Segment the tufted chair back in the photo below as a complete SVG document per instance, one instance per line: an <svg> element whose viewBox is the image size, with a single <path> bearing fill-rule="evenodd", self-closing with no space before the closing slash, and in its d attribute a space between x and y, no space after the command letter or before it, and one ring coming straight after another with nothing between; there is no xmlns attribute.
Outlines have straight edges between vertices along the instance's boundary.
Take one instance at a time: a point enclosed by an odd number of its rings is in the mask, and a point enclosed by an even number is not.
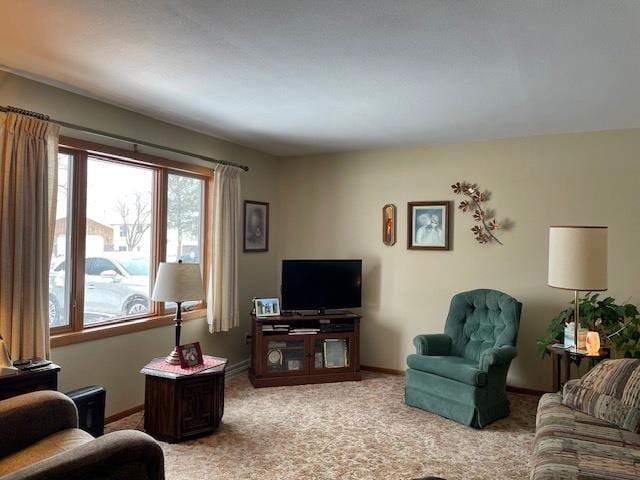
<svg viewBox="0 0 640 480"><path fill-rule="evenodd" d="M509 295L495 290L482 289L456 294L452 299L445 327L445 333L453 339L452 344L451 355L462 357L478 362L482 352L489 348L505 346L515 346L517 339L522 304Z"/></svg>

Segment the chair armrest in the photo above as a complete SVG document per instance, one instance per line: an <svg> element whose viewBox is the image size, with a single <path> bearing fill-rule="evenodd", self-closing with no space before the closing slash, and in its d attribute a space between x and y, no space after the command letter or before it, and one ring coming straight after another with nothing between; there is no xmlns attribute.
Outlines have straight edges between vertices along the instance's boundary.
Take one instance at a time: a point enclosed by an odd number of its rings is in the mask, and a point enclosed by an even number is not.
<svg viewBox="0 0 640 480"><path fill-rule="evenodd" d="M71 428L78 428L78 416L76 406L70 398L60 392L50 391L37 391L0 401L0 457L22 449L56 432Z"/></svg>
<svg viewBox="0 0 640 480"><path fill-rule="evenodd" d="M503 347L490 348L481 353L479 363L480 370L487 371L492 366L502 365L510 363L517 355L517 351L516 347L508 346L501 346Z"/></svg>
<svg viewBox="0 0 640 480"><path fill-rule="evenodd" d="M446 356L450 354L452 338L445 334L430 334L426 335L419 335L414 338L413 342L416 348L416 353L420 355L442 356Z"/></svg>
<svg viewBox="0 0 640 480"><path fill-rule="evenodd" d="M156 441L145 433L133 430L125 430L110 433L63 453L54 456L8 475L5 480L105 480L109 479L164 480L164 461L162 449Z"/></svg>

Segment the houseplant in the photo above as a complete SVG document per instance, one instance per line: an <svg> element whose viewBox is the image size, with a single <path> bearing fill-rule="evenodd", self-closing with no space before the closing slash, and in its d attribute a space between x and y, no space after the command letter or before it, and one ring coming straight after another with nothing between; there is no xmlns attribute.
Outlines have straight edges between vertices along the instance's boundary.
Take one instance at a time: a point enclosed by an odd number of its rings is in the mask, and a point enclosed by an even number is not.
<svg viewBox="0 0 640 480"><path fill-rule="evenodd" d="M615 303L614 297L607 297L601 300L600 294L588 292L580 301L580 325L600 334L602 347L612 347L618 356L640 358L640 315L638 309L635 305L628 303L620 305ZM546 330L546 335L538 338L537 343L538 349L543 356L547 353L546 349L547 345L563 342L564 327L566 323L572 322L574 317L573 300L569 307L561 312L551 320Z"/></svg>

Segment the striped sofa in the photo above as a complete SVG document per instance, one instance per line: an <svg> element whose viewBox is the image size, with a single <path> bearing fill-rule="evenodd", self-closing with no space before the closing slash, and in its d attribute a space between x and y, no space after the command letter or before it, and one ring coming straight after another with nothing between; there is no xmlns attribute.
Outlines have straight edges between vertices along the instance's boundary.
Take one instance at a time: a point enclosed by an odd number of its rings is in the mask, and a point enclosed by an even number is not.
<svg viewBox="0 0 640 480"><path fill-rule="evenodd" d="M621 429L617 426L563 405L561 393L549 393L542 397L538 406L534 447L530 480L631 480L640 478L640 434Z"/></svg>

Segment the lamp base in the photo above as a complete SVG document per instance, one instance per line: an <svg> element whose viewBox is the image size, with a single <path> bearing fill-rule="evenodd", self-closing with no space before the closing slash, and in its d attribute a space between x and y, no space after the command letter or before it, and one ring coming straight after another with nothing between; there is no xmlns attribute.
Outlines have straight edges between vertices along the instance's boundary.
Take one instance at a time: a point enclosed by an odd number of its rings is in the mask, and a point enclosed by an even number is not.
<svg viewBox="0 0 640 480"><path fill-rule="evenodd" d="M172 365L179 365L180 361L178 353L176 348L174 347L173 351L168 355L165 358L165 362Z"/></svg>

